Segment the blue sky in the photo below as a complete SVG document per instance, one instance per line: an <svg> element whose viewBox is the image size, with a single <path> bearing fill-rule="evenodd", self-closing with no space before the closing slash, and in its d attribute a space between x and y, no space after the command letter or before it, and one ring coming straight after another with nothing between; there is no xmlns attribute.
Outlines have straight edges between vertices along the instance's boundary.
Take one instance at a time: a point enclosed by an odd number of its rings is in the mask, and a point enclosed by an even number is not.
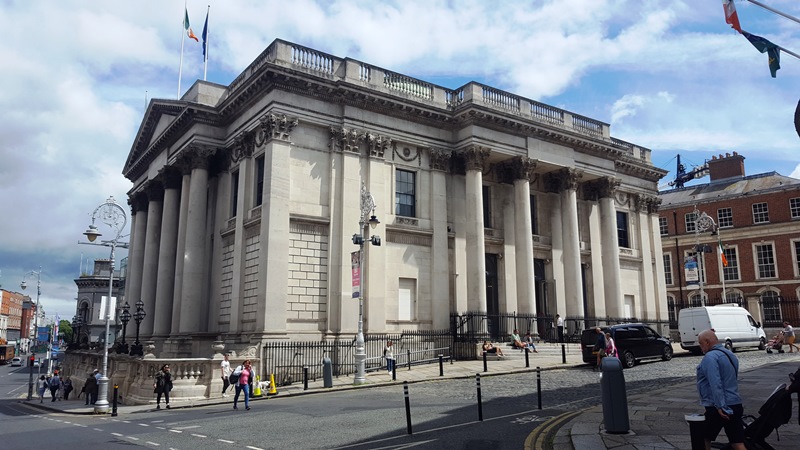
<svg viewBox="0 0 800 450"><path fill-rule="evenodd" d="M800 178L800 139L794 129L793 116L800 97L800 61L784 53L777 79L770 78L767 58L725 23L721 0L572 0L495 2L460 0L349 1L189 0L188 7L193 31L200 37L207 5L211 5L209 81L228 85L273 39L280 38L342 57L349 57L453 89L473 80L611 124L611 136L651 148L654 164L674 172L677 153L689 169L714 155L735 151L744 155L747 174L772 171ZM42 267L42 302L48 315L72 317L77 289L73 281L79 274L82 259L109 257L107 249L77 245L94 209L112 195L124 205L130 183L120 174L142 117L146 98L176 98L184 2L180 0L141 0L136 2L44 1L0 0L0 85L0 272L0 286L17 291L24 272ZM742 0L735 2L742 28L800 54L800 25ZM182 91L203 75L201 45L187 39L183 68ZM772 7L800 18L798 0L761 0ZM659 183L665 186L675 176L672 172Z"/></svg>

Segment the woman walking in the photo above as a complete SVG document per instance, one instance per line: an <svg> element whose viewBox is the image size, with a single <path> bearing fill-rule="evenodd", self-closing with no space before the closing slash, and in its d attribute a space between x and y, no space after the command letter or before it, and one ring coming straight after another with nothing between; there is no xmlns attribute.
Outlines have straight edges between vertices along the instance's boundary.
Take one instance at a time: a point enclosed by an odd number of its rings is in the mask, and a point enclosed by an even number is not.
<svg viewBox="0 0 800 450"><path fill-rule="evenodd" d="M154 391L157 395L157 409L161 409L160 404L162 394L165 399L166 409L170 409L169 393L172 388L172 380L169 365L164 365L155 377L154 387Z"/></svg>
<svg viewBox="0 0 800 450"><path fill-rule="evenodd" d="M244 401L246 410L250 410L249 403L250 391L250 387L249 383L252 378L252 373L251 362L249 359L244 361L243 365L238 367L234 373L236 375L238 371L238 380L235 386L235 393L233 409L238 409L237 405L240 394L244 391Z"/></svg>
<svg viewBox="0 0 800 450"><path fill-rule="evenodd" d="M36 386L37 392L40 398L40 404L41 402L42 404L44 395L48 387L48 384L45 375L41 375L39 379L36 382Z"/></svg>

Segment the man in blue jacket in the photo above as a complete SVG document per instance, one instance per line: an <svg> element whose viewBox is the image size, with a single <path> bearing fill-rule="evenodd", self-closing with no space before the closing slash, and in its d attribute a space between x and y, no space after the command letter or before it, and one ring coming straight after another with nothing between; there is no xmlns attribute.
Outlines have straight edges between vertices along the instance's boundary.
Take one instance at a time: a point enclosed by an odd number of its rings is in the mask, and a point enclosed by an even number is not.
<svg viewBox="0 0 800 450"><path fill-rule="evenodd" d="M723 427L733 449L740 450L745 450L742 417L743 413L742 400L738 392L738 384L737 379L739 366L738 357L720 344L714 330L704 330L698 336L699 345L705 355L696 371L698 391L701 405L705 407L705 448L709 449Z"/></svg>

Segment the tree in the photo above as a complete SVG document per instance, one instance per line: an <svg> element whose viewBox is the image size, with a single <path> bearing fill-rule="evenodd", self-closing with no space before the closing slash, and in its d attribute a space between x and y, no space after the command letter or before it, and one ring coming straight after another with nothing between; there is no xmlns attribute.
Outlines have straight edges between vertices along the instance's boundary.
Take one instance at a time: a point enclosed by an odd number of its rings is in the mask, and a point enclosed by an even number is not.
<svg viewBox="0 0 800 450"><path fill-rule="evenodd" d="M68 343L72 342L73 330L70 322L63 319L59 321L59 332L63 337L64 341Z"/></svg>

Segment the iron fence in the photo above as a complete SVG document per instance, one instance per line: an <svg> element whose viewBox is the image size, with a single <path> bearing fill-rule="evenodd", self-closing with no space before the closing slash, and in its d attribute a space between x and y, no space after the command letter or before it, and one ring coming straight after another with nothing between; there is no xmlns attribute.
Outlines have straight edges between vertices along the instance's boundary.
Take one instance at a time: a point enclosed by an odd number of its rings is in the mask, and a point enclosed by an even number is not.
<svg viewBox="0 0 800 450"><path fill-rule="evenodd" d="M777 297L759 299L759 306L761 309L764 327L771 327L782 328L784 320L795 326L800 325L800 300L796 297L787 297L779 296Z"/></svg>

